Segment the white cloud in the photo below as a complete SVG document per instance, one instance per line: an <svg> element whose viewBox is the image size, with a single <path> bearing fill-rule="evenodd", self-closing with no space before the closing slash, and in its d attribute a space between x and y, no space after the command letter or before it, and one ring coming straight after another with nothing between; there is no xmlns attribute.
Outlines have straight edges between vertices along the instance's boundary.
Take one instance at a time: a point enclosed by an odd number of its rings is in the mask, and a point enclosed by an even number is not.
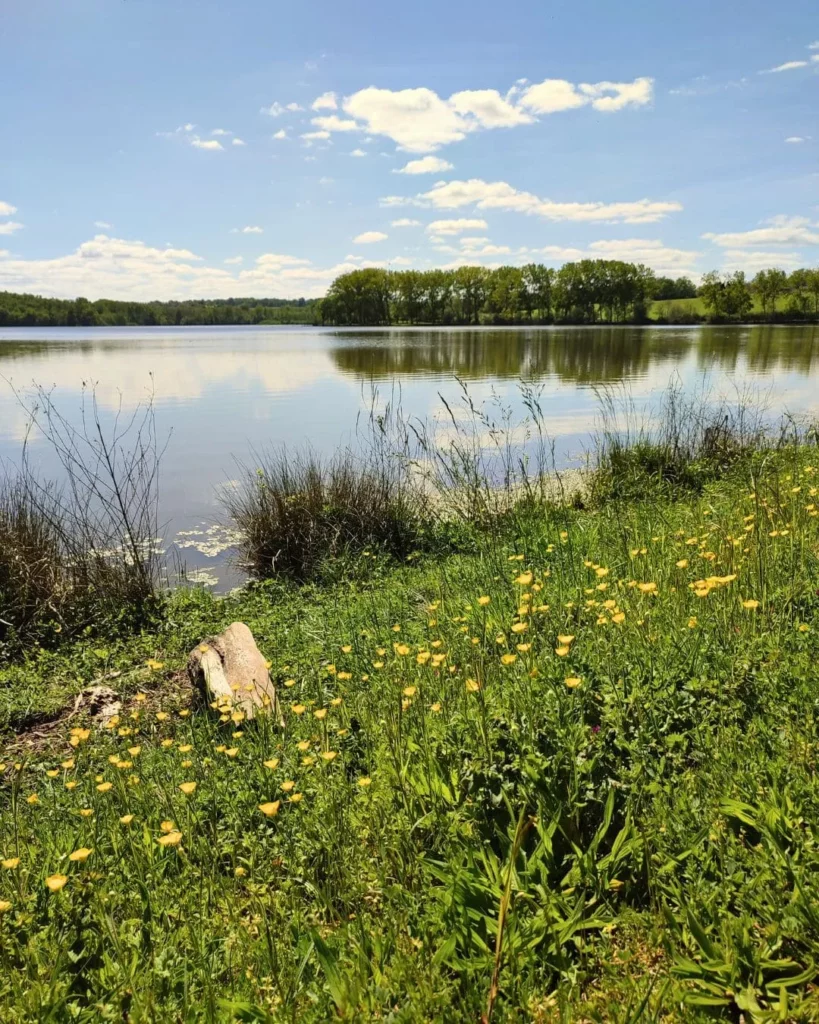
<svg viewBox="0 0 819 1024"><path fill-rule="evenodd" d="M211 151L223 151L223 146L219 141L215 139L204 140L197 136L194 136L191 140L191 145L195 148Z"/></svg>
<svg viewBox="0 0 819 1024"><path fill-rule="evenodd" d="M301 134L300 138L310 141L315 140L325 140L330 138L330 133L327 131L315 131Z"/></svg>
<svg viewBox="0 0 819 1024"><path fill-rule="evenodd" d="M278 102L274 102L270 106L261 108L260 113L273 117L278 117L282 115L286 112L296 112L304 110L300 105L294 102L290 103L285 106Z"/></svg>
<svg viewBox="0 0 819 1024"><path fill-rule="evenodd" d="M621 221L627 223L647 223L659 220L670 213L680 211L683 205L675 201L655 201L644 199L628 202L605 203L601 202L569 203L554 202L517 189L505 182L486 182L480 179L471 179L467 181L438 182L431 190L416 197L412 202L440 209L455 209L473 204L479 209L498 209L525 213L556 221ZM396 197L388 197L384 205L399 205L392 201Z"/></svg>
<svg viewBox="0 0 819 1024"><path fill-rule="evenodd" d="M819 50L819 41L816 41L810 44L806 47L810 50Z"/></svg>
<svg viewBox="0 0 819 1024"><path fill-rule="evenodd" d="M723 254L722 269L726 271L742 270L748 273L754 273L759 270L775 267L785 270L795 269L805 264L799 252L748 251L743 249L728 249Z"/></svg>
<svg viewBox="0 0 819 1024"><path fill-rule="evenodd" d="M452 95L448 102L459 115L473 118L484 128L512 127L517 125L533 123L534 117L512 104L495 90L489 89L461 91Z"/></svg>
<svg viewBox="0 0 819 1024"><path fill-rule="evenodd" d="M263 228L259 226L255 225L247 225L240 229L234 229L234 231L239 231L244 234L259 234L263 233Z"/></svg>
<svg viewBox="0 0 819 1024"><path fill-rule="evenodd" d="M808 66L808 62L803 60L793 60L763 71L759 72L761 74L770 74L783 72Z"/></svg>
<svg viewBox="0 0 819 1024"><path fill-rule="evenodd" d="M154 299L216 298L265 295L289 298L321 296L335 277L356 267L355 263L347 262L327 267L315 267L309 260L288 255L266 254L258 258L252 267L237 271L204 265L200 257L187 250L151 247L140 241L131 241L99 235L69 254L55 258L27 260L0 260L0 289L69 298L84 295L90 299L105 298L141 301Z"/></svg>
<svg viewBox="0 0 819 1024"><path fill-rule="evenodd" d="M325 92L313 102L311 109L315 111L326 110L335 111L338 106L335 92Z"/></svg>
<svg viewBox="0 0 819 1024"><path fill-rule="evenodd" d="M350 152L350 156L361 158L362 157L366 157L367 153L363 150L358 148Z"/></svg>
<svg viewBox="0 0 819 1024"><path fill-rule="evenodd" d="M563 262L577 260L583 258L585 254L584 251L576 248L553 245L549 245L541 247L526 250L527 254L534 254L544 257L549 261L556 261Z"/></svg>
<svg viewBox="0 0 819 1024"><path fill-rule="evenodd" d="M288 267L306 265L310 265L311 261L304 258L294 257L286 254L266 253L258 257L256 261L257 266L268 267Z"/></svg>
<svg viewBox="0 0 819 1024"><path fill-rule="evenodd" d="M10 235L23 228L24 224L17 222L9 221L7 222L0 222L0 235Z"/></svg>
<svg viewBox="0 0 819 1024"><path fill-rule="evenodd" d="M247 144L240 138L236 137L232 139L232 146L242 147Z"/></svg>
<svg viewBox="0 0 819 1024"><path fill-rule="evenodd" d="M285 129L279 129L272 137L273 139L278 140L284 140L288 138L287 133Z"/></svg>
<svg viewBox="0 0 819 1024"><path fill-rule="evenodd" d="M324 176L324 177L319 178L319 185L326 186L332 184L335 180L331 177Z"/></svg>
<svg viewBox="0 0 819 1024"><path fill-rule="evenodd" d="M216 136L231 136L234 132L220 128L211 130L211 135Z"/></svg>
<svg viewBox="0 0 819 1024"><path fill-rule="evenodd" d="M586 106L605 112L617 111L629 106L644 106L652 100L654 79L642 77L630 82L608 82L572 84L563 80L547 80L539 84L513 87L504 97L494 89L462 90L445 99L432 90L424 87L396 90L368 87L344 98L341 106L353 121L338 120L338 126L324 125L329 130L360 130L389 137L404 150L420 153L432 152L444 145L462 140L468 133L532 123L537 115Z"/></svg>
<svg viewBox="0 0 819 1024"><path fill-rule="evenodd" d="M101 220L94 221L94 226L101 229L105 230L109 230L112 228L112 224Z"/></svg>
<svg viewBox="0 0 819 1024"><path fill-rule="evenodd" d="M0 258L4 258L9 256L10 254L9 250L0 250Z"/></svg>
<svg viewBox="0 0 819 1024"><path fill-rule="evenodd" d="M340 132L359 131L360 127L355 120L339 118L336 114L313 118L311 123L322 130Z"/></svg>
<svg viewBox="0 0 819 1024"><path fill-rule="evenodd" d="M791 136L783 140L787 143L792 144L797 144L802 143L806 141L805 137L799 136Z"/></svg>
<svg viewBox="0 0 819 1024"><path fill-rule="evenodd" d="M695 267L701 255L699 251L679 249L666 246L659 240L634 238L621 240L600 240L590 243L588 255L592 258L606 259L645 264L662 274L677 276L686 273L696 273Z"/></svg>
<svg viewBox="0 0 819 1024"><path fill-rule="evenodd" d="M422 158L410 161L403 167L394 171L396 173L413 175L429 173L444 172L453 169L453 165L447 161L441 158L433 156L427 156Z"/></svg>
<svg viewBox="0 0 819 1024"><path fill-rule="evenodd" d="M454 235L459 234L465 231L485 229L489 226L486 221L482 219L477 219L459 218L461 219L439 220L433 221L426 226L426 232L431 235Z"/></svg>
<svg viewBox="0 0 819 1024"><path fill-rule="evenodd" d="M391 222L391 226L396 228L405 227L411 227L420 226L421 222L417 220L408 218L401 218Z"/></svg>
<svg viewBox="0 0 819 1024"><path fill-rule="evenodd" d="M583 83L576 85L561 79L549 79L524 89L519 104L534 113L549 114L589 105L600 112L616 112L628 106L643 106L649 104L653 97L653 78L641 77L631 82L616 82L604 81L593 84Z"/></svg>
<svg viewBox="0 0 819 1024"><path fill-rule="evenodd" d="M484 257L488 256L507 255L511 254L512 250L509 246L493 244L488 238L482 237L464 237L460 239L461 250L464 255Z"/></svg>
<svg viewBox="0 0 819 1024"><path fill-rule="evenodd" d="M713 242L718 246L735 249L750 248L767 245L819 245L819 231L813 230L816 226L804 217L789 217L785 215L779 215L766 222L767 226L742 232L714 233L705 233L702 237Z"/></svg>
<svg viewBox="0 0 819 1024"><path fill-rule="evenodd" d="M353 239L353 242L357 244L366 244L380 242L385 240L389 237L386 233L378 231L369 231L360 234Z"/></svg>
<svg viewBox="0 0 819 1024"><path fill-rule="evenodd" d="M234 256L236 257L226 258L223 262L224 264L229 265L237 265L243 262L243 256Z"/></svg>
<svg viewBox="0 0 819 1024"><path fill-rule="evenodd" d="M816 55L811 56L811 62L819 62L819 54L814 54Z"/></svg>
<svg viewBox="0 0 819 1024"><path fill-rule="evenodd" d="M13 205L7 202L0 201L0 216L10 216L17 212L17 208Z"/></svg>
<svg viewBox="0 0 819 1024"><path fill-rule="evenodd" d="M589 102L589 98L581 95L573 84L565 80L557 79L547 79L540 83L530 86L523 91L520 100L521 105L535 113L542 114L550 114L584 106Z"/></svg>

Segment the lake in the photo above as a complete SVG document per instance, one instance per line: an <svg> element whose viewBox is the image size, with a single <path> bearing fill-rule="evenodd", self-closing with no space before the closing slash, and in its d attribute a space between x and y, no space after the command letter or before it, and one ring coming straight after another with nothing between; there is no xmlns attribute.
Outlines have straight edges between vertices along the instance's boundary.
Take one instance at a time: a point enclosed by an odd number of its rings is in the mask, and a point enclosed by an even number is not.
<svg viewBox="0 0 819 1024"><path fill-rule="evenodd" d="M355 440L356 418L370 407L374 388L384 400L399 391L404 412L425 419L442 411L441 397L457 403L461 379L476 402L500 399L522 416L518 381L537 381L560 466L581 456L598 419L600 388L623 388L638 408L655 402L674 377L684 389L730 395L749 386L765 399L773 412L807 413L819 408L819 325L800 326L389 329L253 328L0 328L0 460L18 462L29 419L24 407L33 382L54 389L55 404L69 417L77 416L84 382L94 383L101 408L111 418L120 404L127 413L153 393L159 435L171 434L162 467L161 513L167 545L177 544L186 562L207 585L230 586L237 580L229 565L229 537L218 526L217 488L238 478L237 459L253 464L252 451L283 444L293 448L308 444L322 454ZM53 472L53 461L34 435L30 447L45 472Z"/></svg>

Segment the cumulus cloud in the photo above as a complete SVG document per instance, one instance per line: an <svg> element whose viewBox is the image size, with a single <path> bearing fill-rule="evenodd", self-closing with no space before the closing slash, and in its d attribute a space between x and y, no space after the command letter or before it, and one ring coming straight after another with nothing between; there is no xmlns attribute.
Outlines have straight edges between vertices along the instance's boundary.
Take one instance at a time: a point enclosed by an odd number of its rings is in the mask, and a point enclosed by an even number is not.
<svg viewBox="0 0 819 1024"><path fill-rule="evenodd" d="M216 128L211 131L211 135L216 136L230 136L233 134L232 131L220 128Z"/></svg>
<svg viewBox="0 0 819 1024"><path fill-rule="evenodd" d="M631 82L620 83L605 81L593 84L583 83L576 86L566 80L552 79L527 87L521 94L520 105L533 113L549 114L589 105L600 112L615 112L630 106L644 106L651 102L653 95L653 78L641 77Z"/></svg>
<svg viewBox="0 0 819 1024"><path fill-rule="evenodd" d="M422 158L409 161L404 167L395 170L394 173L414 175L432 173L444 172L453 169L453 165L447 161L441 158L433 156L427 156Z"/></svg>
<svg viewBox="0 0 819 1024"><path fill-rule="evenodd" d="M289 138L285 129L280 129L271 137L275 140L283 140Z"/></svg>
<svg viewBox="0 0 819 1024"><path fill-rule="evenodd" d="M778 73L801 68L808 66L808 61L802 60L793 60L763 71L759 72L761 74L769 74Z"/></svg>
<svg viewBox="0 0 819 1024"><path fill-rule="evenodd" d="M353 242L357 244L366 244L380 242L385 240L389 237L386 233L378 231L368 231L360 234L353 238Z"/></svg>
<svg viewBox="0 0 819 1024"><path fill-rule="evenodd" d="M391 222L391 226L396 228L405 227L411 227L420 226L421 222L417 220L408 218L401 218Z"/></svg>
<svg viewBox="0 0 819 1024"><path fill-rule="evenodd" d="M599 240L591 243L588 247L588 255L592 258L626 261L649 266L659 273L673 276L696 273L695 267L701 255L700 251L680 249L667 246L660 240L633 238L614 240Z"/></svg>
<svg viewBox="0 0 819 1024"><path fill-rule="evenodd" d="M320 131L314 131L300 134L300 138L309 141L322 140L326 140L330 138L330 133L324 129Z"/></svg>
<svg viewBox="0 0 819 1024"><path fill-rule="evenodd" d="M336 115L316 117L312 119L312 124L321 129L326 131L343 132L356 131L360 130L359 126L355 120L340 118Z"/></svg>
<svg viewBox="0 0 819 1024"><path fill-rule="evenodd" d="M278 102L273 102L270 106L260 108L260 113L273 117L277 117L281 116L286 112L296 112L304 110L301 106L295 102L284 105Z"/></svg>
<svg viewBox="0 0 819 1024"><path fill-rule="evenodd" d="M350 152L350 156L357 157L357 158L366 157L367 153L363 150L358 148Z"/></svg>
<svg viewBox="0 0 819 1024"><path fill-rule="evenodd" d="M248 225L238 229L232 229L232 233L255 234L263 234L263 228L259 226L255 225Z"/></svg>
<svg viewBox="0 0 819 1024"><path fill-rule="evenodd" d="M325 92L313 102L311 109L315 111L328 110L335 111L338 106L335 92Z"/></svg>
<svg viewBox="0 0 819 1024"><path fill-rule="evenodd" d="M198 149L210 151L223 151L223 146L217 139L203 139L197 136L193 136L190 141L192 146Z"/></svg>
<svg viewBox="0 0 819 1024"><path fill-rule="evenodd" d="M243 256L234 256L236 257L226 258L223 262L224 264L229 265L237 265L243 262Z"/></svg>
<svg viewBox="0 0 819 1024"><path fill-rule="evenodd" d="M496 209L519 212L555 221L621 221L627 223L645 223L654 222L682 209L682 205L675 201L656 201L645 199L628 202L555 202L515 188L506 182L487 182L480 179L471 179L464 181L439 182L431 190L416 197L409 202L438 209L456 209L474 204L478 209ZM386 197L382 205L398 205L394 197Z"/></svg>
<svg viewBox="0 0 819 1024"><path fill-rule="evenodd" d="M653 95L653 78L641 77L631 82L572 83L562 80L550 79L540 83L514 86L504 95L493 89L460 90L446 99L427 87L392 90L370 86L344 98L340 105L348 119L334 117L313 120L329 131L361 131L390 138L403 150L429 154L444 145L462 140L471 132L530 124L540 115L586 106L605 112L615 112L630 106L637 107L650 103ZM313 106L321 102L325 97L318 97Z"/></svg>
<svg viewBox="0 0 819 1024"><path fill-rule="evenodd" d="M10 235L23 228L24 226L22 223L10 221L5 222L0 222L0 235Z"/></svg>
<svg viewBox="0 0 819 1024"><path fill-rule="evenodd" d="M805 137L799 136L791 136L783 140L787 143L792 144L797 144L802 143L806 141Z"/></svg>
<svg viewBox="0 0 819 1024"><path fill-rule="evenodd" d="M10 216L17 212L17 208L13 205L7 202L0 201L0 216Z"/></svg>
<svg viewBox="0 0 819 1024"><path fill-rule="evenodd" d="M431 235L445 236L461 234L465 231L469 231L486 229L488 225L486 221L482 219L472 218L459 218L461 219L437 220L429 223L426 228L426 232Z"/></svg>
<svg viewBox="0 0 819 1024"><path fill-rule="evenodd" d="M724 252L723 257L722 270L727 271L740 270L750 274L762 269L774 267L785 270L793 270L805 264L799 252L765 251L759 251L740 249L729 249Z"/></svg>
<svg viewBox="0 0 819 1024"><path fill-rule="evenodd" d="M790 217L786 215L778 215L765 222L766 226L742 232L712 233L705 233L702 237L713 242L718 246L735 249L774 245L790 246L803 244L814 245L819 244L819 231L815 230L819 225L813 225L806 217Z"/></svg>
<svg viewBox="0 0 819 1024"><path fill-rule="evenodd" d="M152 299L221 298L228 295L239 296L275 295L284 298L321 296L335 277L360 265L349 262L318 268L305 258L272 253L261 255L250 268L238 271L206 266L200 257L185 249L151 247L143 242L112 238L101 234L79 246L74 252L56 258L27 260L0 259L0 289L68 298L84 295L90 299L105 298L140 301Z"/></svg>
<svg viewBox="0 0 819 1024"><path fill-rule="evenodd" d="M245 146L246 144L242 138L236 137L232 139L232 145L238 147Z"/></svg>

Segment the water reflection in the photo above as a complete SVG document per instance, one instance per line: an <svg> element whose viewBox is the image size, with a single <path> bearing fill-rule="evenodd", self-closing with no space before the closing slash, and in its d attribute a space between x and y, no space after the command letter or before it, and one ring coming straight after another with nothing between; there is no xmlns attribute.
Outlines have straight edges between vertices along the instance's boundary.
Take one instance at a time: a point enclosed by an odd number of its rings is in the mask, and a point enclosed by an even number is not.
<svg viewBox="0 0 819 1024"><path fill-rule="evenodd" d="M338 343L332 350L332 358L341 372L382 381L397 376L450 376L454 374L466 380L555 377L565 382L583 385L614 384L645 376L649 371L664 368L669 376L689 355L695 355L698 368L734 372L742 361L753 374L781 370L810 374L819 341L819 325L792 327L765 325L743 328L721 327L687 328L608 328L421 331L374 331L363 334L334 332Z"/></svg>
<svg viewBox="0 0 819 1024"><path fill-rule="evenodd" d="M371 385L388 394L391 382L399 382L404 413L424 419L442 411L441 394L457 408L458 376L477 402L495 395L523 418L518 382L521 378L541 383L547 431L556 442L557 461L566 466L587 444L599 413L595 386L623 385L638 406L651 402L675 375L684 388L726 393L747 384L767 395L770 410L798 413L815 410L819 325L734 327L465 329L331 330L303 328L0 329L0 375L24 393L32 382L55 388L54 401L69 419L78 416L83 383L94 383L101 409L110 423L120 405L129 411L153 392L159 436L173 432L163 465L160 510L168 538L206 537L206 542L182 549L189 566L215 571L226 582L224 545L213 545L211 529L220 515L215 490L237 476L236 458L247 460L266 445L310 446L327 454L353 437L358 414L369 406ZM10 388L0 379L0 462L17 461L27 424L26 413ZM60 468L34 436L32 450L49 476Z"/></svg>

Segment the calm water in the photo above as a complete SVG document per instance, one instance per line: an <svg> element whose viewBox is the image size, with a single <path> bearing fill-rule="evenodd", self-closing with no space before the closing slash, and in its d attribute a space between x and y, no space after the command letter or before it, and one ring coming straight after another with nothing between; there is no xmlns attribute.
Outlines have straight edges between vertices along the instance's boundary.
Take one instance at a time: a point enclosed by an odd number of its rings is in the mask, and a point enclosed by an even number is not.
<svg viewBox="0 0 819 1024"><path fill-rule="evenodd" d="M172 433L163 464L161 503L167 543L181 543L188 566L206 569L224 585L232 581L221 547L229 540L211 528L219 516L215 490L238 475L236 459L251 459L252 450L282 443L292 447L307 443L325 453L353 439L357 415L370 404L373 388L386 398L398 387L405 412L421 417L435 416L442 408L440 395L457 401L459 376L476 401L490 401L494 394L519 409L518 382L521 378L541 384L548 426L563 464L581 453L598 416L600 386L624 386L636 405L652 404L675 375L686 389L728 394L749 385L766 397L773 411L807 412L819 408L819 325L797 327L591 328L352 330L292 328L0 329L0 430L0 459L18 461L28 418L7 381L25 395L32 382L54 388L56 403L69 416L77 415L83 382L95 382L100 405L111 416L120 404L129 412L153 390L160 434ZM47 471L51 460L34 438L33 450Z"/></svg>

